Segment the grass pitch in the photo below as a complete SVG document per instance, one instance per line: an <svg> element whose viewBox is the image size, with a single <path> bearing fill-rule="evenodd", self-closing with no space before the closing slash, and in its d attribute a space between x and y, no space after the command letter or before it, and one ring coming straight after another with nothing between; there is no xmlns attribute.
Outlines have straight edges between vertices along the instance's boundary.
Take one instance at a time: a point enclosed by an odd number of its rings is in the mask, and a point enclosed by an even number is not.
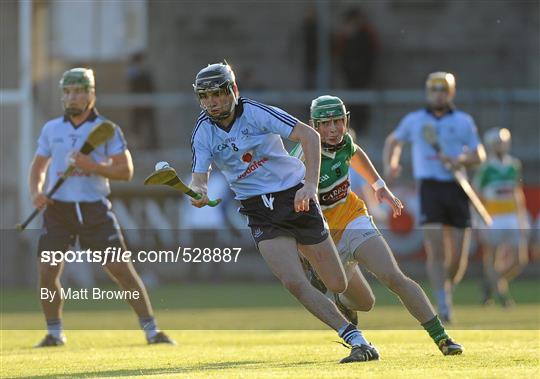
<svg viewBox="0 0 540 379"><path fill-rule="evenodd" d="M539 375L539 331L456 331L452 333L467 349L462 356L443 357L423 331L367 331L368 335L381 351L381 361L343 365L336 363L349 352L331 341L338 340L333 332L325 331L173 331L169 334L178 341L179 346L146 346L139 331L70 331L67 347L34 350L29 347L44 335L41 331L2 331L2 377L53 377L57 378L80 377L187 377L206 378L210 377L303 378L357 378L361 377L398 378L456 377L463 378L533 378Z"/></svg>
<svg viewBox="0 0 540 379"><path fill-rule="evenodd" d="M123 302L94 302L66 303L64 316L68 345L58 348L36 349L30 348L44 336L43 321L35 293L31 291L2 291L1 344L1 377L189 377L322 378L395 377L424 378L428 377L491 378L535 378L540 376L540 316L538 282L516 282L513 293L519 305L515 308L483 307L475 304L479 294L476 283L464 283L458 288L456 313L457 321L449 330L452 337L466 347L463 356L444 357L425 333L391 294L379 286L374 286L378 304L370 313L360 313L360 324L367 338L377 346L381 353L381 361L343 365L336 363L349 352L336 342L338 337L302 308L279 285L265 284L207 286L179 286L160 288L151 292L159 325L178 341L178 346L147 346L133 314Z"/></svg>

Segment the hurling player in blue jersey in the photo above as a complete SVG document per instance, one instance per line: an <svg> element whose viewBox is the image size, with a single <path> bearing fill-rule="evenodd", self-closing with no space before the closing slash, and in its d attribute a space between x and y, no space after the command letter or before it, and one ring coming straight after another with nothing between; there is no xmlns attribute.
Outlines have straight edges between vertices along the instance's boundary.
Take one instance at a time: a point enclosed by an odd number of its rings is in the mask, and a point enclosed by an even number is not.
<svg viewBox="0 0 540 379"><path fill-rule="evenodd" d="M87 156L78 152L92 128L106 120L95 110L95 83L93 70L84 68L74 68L65 72L60 82L64 115L48 122L43 127L38 142L37 150L32 163L29 181L32 200L35 207L41 209L45 208L43 228L39 241L38 254L41 258L43 251L66 251L74 248L77 236L82 250L105 251L107 247L126 250L123 237L107 196L110 192L109 180L130 181L134 172L131 156L120 128L116 125L114 137ZM128 300L139 318L140 324L145 333L148 343L175 343L157 328L150 301L143 284L131 262L119 262L105 263L105 269L124 291L138 294ZM40 300L47 323L48 333L36 347L55 346L63 345L66 341L62 326L62 313L63 303L60 280L64 262L55 265L40 259L39 264L39 287L53 292L57 296ZM45 182L49 190L71 163L77 168L74 172L51 198L46 197Z"/></svg>
<svg viewBox="0 0 540 379"><path fill-rule="evenodd" d="M316 131L280 109L257 102L240 96L233 71L227 63L216 63L202 69L197 75L193 86L202 109L191 138L193 157L191 189L203 195L201 200L191 200L194 206L201 207L207 204L207 184L210 167L212 163L224 174L231 188L242 205L240 212L247 216L252 235L261 254L271 269L288 291L292 294L313 314L336 331L343 340L352 347L350 355L343 359L341 363L379 359L378 351L363 336L356 326L348 322L329 299L311 286L304 273L298 254L298 250L306 257L328 288L337 293L345 292L347 283L343 268L318 204L317 195L320 161L320 139ZM289 155L283 146L282 137L302 144L306 159L306 166L298 159Z"/></svg>
<svg viewBox="0 0 540 379"><path fill-rule="evenodd" d="M452 287L462 279L467 266L471 224L468 198L463 190L458 184L448 166L463 170L467 167L479 164L485 159L485 152L479 140L475 123L470 115L459 110L453 104L455 93L455 78L450 72L434 72L429 75L426 82L427 107L410 113L403 118L394 132L387 137L384 152L385 174L389 180L396 179L402 171L399 163L402 146L406 141L412 144L413 175L419 184L421 212L420 221L424 229L425 247L427 254L427 272L438 303L438 310L442 320L449 322L452 317ZM424 137L424 130L427 126L436 130L441 150L439 154Z"/></svg>

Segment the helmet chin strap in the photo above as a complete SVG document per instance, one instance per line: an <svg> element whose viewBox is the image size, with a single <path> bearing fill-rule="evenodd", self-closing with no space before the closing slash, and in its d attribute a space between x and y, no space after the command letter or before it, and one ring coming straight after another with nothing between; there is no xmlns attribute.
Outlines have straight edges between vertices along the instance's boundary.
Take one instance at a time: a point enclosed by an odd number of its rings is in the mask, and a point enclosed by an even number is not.
<svg viewBox="0 0 540 379"><path fill-rule="evenodd" d="M324 142L321 143L321 145L322 149L328 152L336 152L342 149L346 144L346 142L344 138L341 142L335 145L328 144Z"/></svg>

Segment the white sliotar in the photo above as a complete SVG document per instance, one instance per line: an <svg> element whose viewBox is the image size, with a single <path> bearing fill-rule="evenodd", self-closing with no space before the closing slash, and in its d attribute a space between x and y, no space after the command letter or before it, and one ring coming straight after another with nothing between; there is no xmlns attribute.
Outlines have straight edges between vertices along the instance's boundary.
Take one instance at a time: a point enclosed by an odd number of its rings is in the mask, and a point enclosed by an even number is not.
<svg viewBox="0 0 540 379"><path fill-rule="evenodd" d="M156 162L155 169L156 171L164 168L170 167L168 162L162 161L157 163Z"/></svg>

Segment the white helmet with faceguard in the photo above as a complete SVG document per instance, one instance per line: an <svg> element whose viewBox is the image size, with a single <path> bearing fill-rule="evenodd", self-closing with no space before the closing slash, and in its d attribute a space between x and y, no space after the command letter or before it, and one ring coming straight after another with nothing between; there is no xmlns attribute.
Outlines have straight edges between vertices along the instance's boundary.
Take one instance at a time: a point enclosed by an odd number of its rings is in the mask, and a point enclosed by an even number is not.
<svg viewBox="0 0 540 379"><path fill-rule="evenodd" d="M510 149L511 139L511 132L506 128L499 128L495 127L488 130L484 135L484 144L489 152L494 152L498 145L502 147L506 150Z"/></svg>
<svg viewBox="0 0 540 379"><path fill-rule="evenodd" d="M453 74L448 72L434 72L429 74L425 84L426 86L426 90L430 90L439 89L447 91L451 96L454 96L456 91L456 85L455 78Z"/></svg>

